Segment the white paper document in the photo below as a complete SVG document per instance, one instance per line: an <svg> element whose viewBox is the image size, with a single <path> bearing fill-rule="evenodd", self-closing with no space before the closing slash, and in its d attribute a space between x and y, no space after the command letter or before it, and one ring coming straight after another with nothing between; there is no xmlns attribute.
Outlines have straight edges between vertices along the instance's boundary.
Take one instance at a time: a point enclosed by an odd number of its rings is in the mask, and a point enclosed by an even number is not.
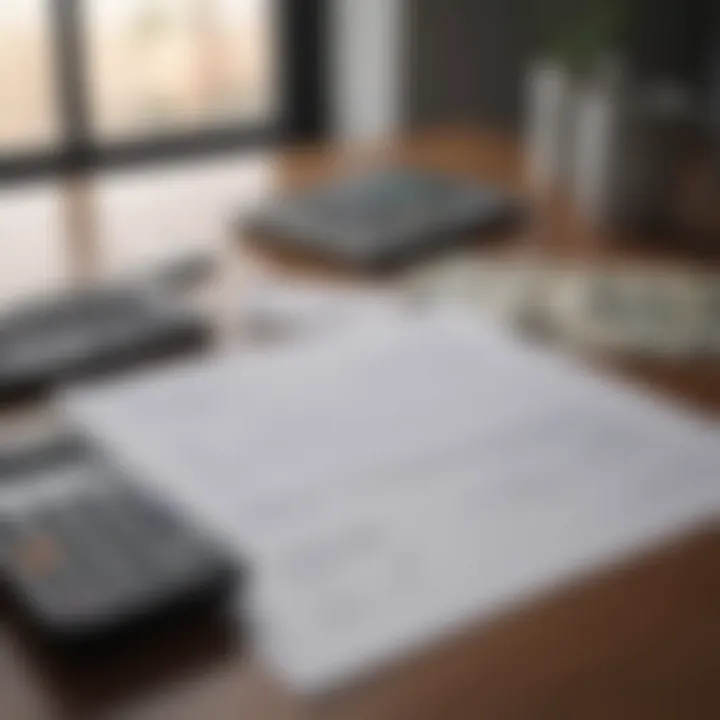
<svg viewBox="0 0 720 720"><path fill-rule="evenodd" d="M133 380L70 394L65 402L68 413L124 462L140 480L231 546L252 568L248 611L256 622L258 645L273 667L298 689L315 693L373 670L471 620L488 617L517 601L717 518L720 510L720 453L717 425L688 417L619 384L598 377L571 361L531 346L452 310L410 319L392 315L339 334L270 350L238 352Z"/></svg>

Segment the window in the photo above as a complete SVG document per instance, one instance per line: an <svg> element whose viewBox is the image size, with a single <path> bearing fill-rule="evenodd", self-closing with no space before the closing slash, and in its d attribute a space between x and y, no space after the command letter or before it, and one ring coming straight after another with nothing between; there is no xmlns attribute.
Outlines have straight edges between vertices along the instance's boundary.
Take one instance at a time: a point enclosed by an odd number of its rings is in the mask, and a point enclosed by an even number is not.
<svg viewBox="0 0 720 720"><path fill-rule="evenodd" d="M264 0L91 0L84 29L88 50L88 81L93 131L96 136L109 139L181 131L194 128L222 125L235 121L260 122L273 118L276 110L276 86L273 66L274 48L272 4Z"/></svg>
<svg viewBox="0 0 720 720"><path fill-rule="evenodd" d="M0 154L16 154L39 146L46 147L57 142L58 129L50 26L48 22L46 0L4 0L0 5Z"/></svg>
<svg viewBox="0 0 720 720"><path fill-rule="evenodd" d="M0 175L103 164L234 145L283 135L313 137L322 131L322 56L326 0L2 0L0 7Z"/></svg>

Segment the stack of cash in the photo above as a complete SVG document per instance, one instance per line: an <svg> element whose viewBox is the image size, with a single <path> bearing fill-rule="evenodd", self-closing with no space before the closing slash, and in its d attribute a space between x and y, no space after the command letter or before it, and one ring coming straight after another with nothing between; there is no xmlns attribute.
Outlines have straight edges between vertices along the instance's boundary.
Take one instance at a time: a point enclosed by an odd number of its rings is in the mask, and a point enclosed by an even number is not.
<svg viewBox="0 0 720 720"><path fill-rule="evenodd" d="M411 297L428 302L457 302L520 330L546 334L560 341L582 349L651 356L720 356L720 274L660 269L606 268L560 265L525 259L481 259L463 255L412 272L405 282Z"/></svg>

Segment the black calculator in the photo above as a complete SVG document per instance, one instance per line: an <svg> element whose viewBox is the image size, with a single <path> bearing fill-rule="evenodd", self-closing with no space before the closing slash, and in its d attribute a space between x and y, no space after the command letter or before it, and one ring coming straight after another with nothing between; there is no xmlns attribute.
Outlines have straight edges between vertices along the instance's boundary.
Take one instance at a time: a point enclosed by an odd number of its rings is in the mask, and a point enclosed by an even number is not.
<svg viewBox="0 0 720 720"><path fill-rule="evenodd" d="M0 459L0 581L31 627L41 638L66 649L77 648L115 637L194 608L221 608L238 592L239 566L223 549L168 507L128 480L124 473L83 440L64 436L38 447L4 454Z"/></svg>
<svg viewBox="0 0 720 720"><path fill-rule="evenodd" d="M196 313L181 307L166 292L155 292L144 286L130 283L116 286L101 286L71 291L23 303L0 314L0 401L22 400L53 389L64 383L117 371L147 360L163 358L175 353L202 347L211 336L207 325Z"/></svg>

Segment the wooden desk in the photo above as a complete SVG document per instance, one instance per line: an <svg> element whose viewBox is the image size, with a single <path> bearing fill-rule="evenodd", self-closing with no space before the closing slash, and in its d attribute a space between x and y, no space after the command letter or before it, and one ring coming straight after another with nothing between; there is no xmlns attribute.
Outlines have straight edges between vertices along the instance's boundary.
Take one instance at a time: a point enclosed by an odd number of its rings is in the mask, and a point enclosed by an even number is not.
<svg viewBox="0 0 720 720"><path fill-rule="evenodd" d="M720 718L720 532L710 529L636 563L590 579L456 637L355 688L309 703L290 696L245 648L238 629L202 620L184 632L157 636L140 656L130 650L79 672L54 665L15 631L12 621L0 619L0 719L5 720L75 720L98 717L230 720L293 720L308 718L340 720L566 719ZM280 186L305 184L347 167L389 155L522 188L522 171L518 148L511 139L489 133L459 130L430 134L382 152L349 156L314 152L229 158L158 170L82 179L70 184L49 183L0 196L0 285L3 297L109 274L182 246L213 246L227 261L212 295L219 315L239 281L259 265L281 272L337 274L327 267L262 256L248 246L231 244L222 224L240 202L260 197ZM477 246L480 253L529 251L585 262L694 262L586 228L562 196L538 202L534 221L515 236ZM663 365L607 363L608 371L626 373L680 401L720 414L720 369L717 364ZM0 433L7 433L49 417L42 406L0 416Z"/></svg>

